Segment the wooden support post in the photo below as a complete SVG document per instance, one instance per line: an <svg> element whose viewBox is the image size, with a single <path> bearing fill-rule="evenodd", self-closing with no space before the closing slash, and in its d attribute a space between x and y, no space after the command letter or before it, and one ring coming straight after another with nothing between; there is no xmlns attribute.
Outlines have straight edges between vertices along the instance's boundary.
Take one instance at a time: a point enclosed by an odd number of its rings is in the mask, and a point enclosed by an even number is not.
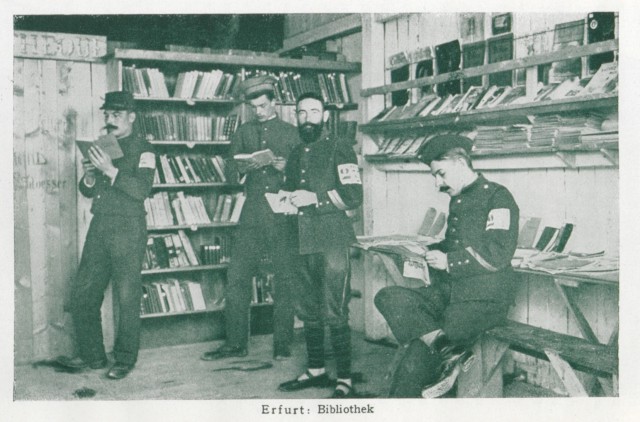
<svg viewBox="0 0 640 422"><path fill-rule="evenodd" d="M562 382L571 397L588 397L587 391L581 383L572 367L554 351L550 350L544 350L552 366Z"/></svg>
<svg viewBox="0 0 640 422"><path fill-rule="evenodd" d="M554 285L559 293L565 304L569 310L570 315L574 318L583 337L587 340L595 344L599 344L597 337L591 328L588 322L568 291L554 278Z"/></svg>
<svg viewBox="0 0 640 422"><path fill-rule="evenodd" d="M508 349L508 344L494 339L484 335L473 347L473 351L475 359L467 372L461 372L458 378L457 396L466 398L477 397L502 397L502 376L502 363L505 353Z"/></svg>

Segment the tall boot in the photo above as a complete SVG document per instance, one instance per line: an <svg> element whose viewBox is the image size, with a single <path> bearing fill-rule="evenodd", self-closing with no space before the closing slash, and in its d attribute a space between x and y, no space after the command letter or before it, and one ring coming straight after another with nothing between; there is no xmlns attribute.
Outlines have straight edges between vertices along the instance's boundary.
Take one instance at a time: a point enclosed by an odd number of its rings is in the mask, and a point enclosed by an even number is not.
<svg viewBox="0 0 640 422"><path fill-rule="evenodd" d="M441 360L439 354L432 349L419 339L413 339L406 350L393 374L389 393L389 397L400 398L416 398L421 396L421 392L425 385L429 385L437 380L439 376L438 368L441 366Z"/></svg>

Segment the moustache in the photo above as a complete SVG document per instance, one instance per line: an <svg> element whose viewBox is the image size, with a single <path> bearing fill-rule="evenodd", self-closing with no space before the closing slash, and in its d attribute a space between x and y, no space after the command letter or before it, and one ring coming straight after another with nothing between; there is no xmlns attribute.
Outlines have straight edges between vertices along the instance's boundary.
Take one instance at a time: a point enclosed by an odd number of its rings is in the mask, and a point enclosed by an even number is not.
<svg viewBox="0 0 640 422"><path fill-rule="evenodd" d="M104 129L108 129L106 130L113 129L118 129L118 127L114 125L107 125L102 128Z"/></svg>
<svg viewBox="0 0 640 422"><path fill-rule="evenodd" d="M444 193L448 192L450 188L447 186L441 186L439 189L440 192Z"/></svg>

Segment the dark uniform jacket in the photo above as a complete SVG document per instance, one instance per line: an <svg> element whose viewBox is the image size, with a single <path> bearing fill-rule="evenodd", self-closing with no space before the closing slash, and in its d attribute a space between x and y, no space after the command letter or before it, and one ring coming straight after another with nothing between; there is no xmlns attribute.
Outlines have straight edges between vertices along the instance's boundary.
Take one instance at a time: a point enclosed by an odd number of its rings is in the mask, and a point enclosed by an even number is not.
<svg viewBox="0 0 640 422"><path fill-rule="evenodd" d="M446 252L448 261L448 279L451 284L451 302L458 302L474 300L485 300L509 303L513 300L515 277L510 264L516 248L519 226L519 209L510 192L504 186L488 181L480 174L476 181L462 190L459 195L451 198L445 240L429 248Z"/></svg>
<svg viewBox="0 0 640 422"><path fill-rule="evenodd" d="M324 133L316 143L298 145L291 154L286 169L286 181L284 189L288 191L305 190L316 193L319 204L300 208L297 219L298 227L299 250L301 254L320 253L330 248L348 246L356 241L351 221L345 211L354 209L362 204L363 191L356 156L351 146Z"/></svg>
<svg viewBox="0 0 640 422"><path fill-rule="evenodd" d="M144 200L150 194L153 182L155 170L155 156L152 145L147 142L142 138L134 135L117 140L123 152L123 157L113 160L113 164L119 171L112 185L111 180L99 171L96 172L96 183L91 187L86 186L83 177L79 184L79 190L85 197L93 198L91 211L95 215L102 214L140 216L145 216Z"/></svg>
<svg viewBox="0 0 640 422"><path fill-rule="evenodd" d="M298 131L296 127L275 117L265 122L252 121L241 125L232 137L231 150L231 155L242 154L248 154L269 148L277 156L287 159L295 146L299 144ZM272 166L267 166L260 169L248 172L245 184L247 197L239 220L241 227L248 227L256 225L284 223L285 219L284 215L277 215L273 213L264 195L266 193L277 193L282 187L284 179L284 174L278 171Z"/></svg>

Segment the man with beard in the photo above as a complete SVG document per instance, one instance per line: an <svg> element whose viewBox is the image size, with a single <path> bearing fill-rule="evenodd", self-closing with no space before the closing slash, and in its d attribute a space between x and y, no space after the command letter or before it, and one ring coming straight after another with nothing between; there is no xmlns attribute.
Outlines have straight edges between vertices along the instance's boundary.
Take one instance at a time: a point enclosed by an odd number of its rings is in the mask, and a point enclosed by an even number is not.
<svg viewBox="0 0 640 422"><path fill-rule="evenodd" d="M141 270L147 240L144 201L151 191L154 176L156 161L152 146L134 132L133 125L136 118L133 97L129 92L120 91L106 93L103 109L107 132L115 137L123 153L121 158L113 159L97 145L89 148L89 159L83 160L84 175L79 183L79 190L85 197L93 198L91 209L93 216L87 235L76 279L72 286L69 307L75 325L77 357L71 358L63 356L58 358L58 364L75 371L104 368L107 364L107 358L104 350L100 310L107 284L111 281L117 306L118 321L114 349L114 364L107 373L107 377L113 379L123 379L133 368L137 360L140 335L140 322Z"/></svg>
<svg viewBox="0 0 640 422"><path fill-rule="evenodd" d="M294 237L286 223L286 216L273 213L265 197L265 193L277 193L283 184L286 159L296 145L300 143L296 128L278 118L275 107L274 86L276 79L270 76L259 76L244 81L240 87L245 99L255 112L255 120L243 124L233 136L231 144L231 156L270 149L277 158L270 164L262 166L256 164L240 167L241 173L245 179L246 199L239 222L234 234L225 290L225 321L226 343L215 350L204 353L200 359L208 361L224 358L246 356L249 336L249 316L253 276L258 272L263 256L268 255L271 259L275 275L273 288L274 314L273 356L277 361L290 357L290 342L293 337L294 311L291 287L293 282L291 257L294 250Z"/></svg>
<svg viewBox="0 0 640 422"><path fill-rule="evenodd" d="M395 337L404 348L404 354L394 372L390 390L390 397L419 397L432 398L442 396L452 388L460 370L470 364L471 354L469 348L481 333L503 322L513 298L515 278L510 263L515 251L518 237L519 209L509 191L503 186L489 181L474 171L470 157L472 143L468 138L456 135L439 135L428 141L418 154L419 159L429 165L437 188L451 197L445 240L430 246L425 258L430 268L431 286L414 289L397 286L384 287L375 297L375 304L387 321Z"/></svg>
<svg viewBox="0 0 640 422"><path fill-rule="evenodd" d="M278 388L282 391L294 391L312 387L325 387L331 385L325 369L324 342L325 324L329 326L332 346L337 368L337 385L331 398L346 398L355 397L351 379L351 356L350 329L348 323L348 306L350 298L350 280L349 247L356 240L351 221L345 212L361 205L363 193L356 156L350 145L338 140L323 129L329 115L320 96L311 92L300 96L297 102L297 115L299 131L303 144L294 149L287 164L284 189L291 192L291 202L298 208L297 225L300 259L296 311L303 322L308 359L306 372L293 380L282 383Z"/></svg>

